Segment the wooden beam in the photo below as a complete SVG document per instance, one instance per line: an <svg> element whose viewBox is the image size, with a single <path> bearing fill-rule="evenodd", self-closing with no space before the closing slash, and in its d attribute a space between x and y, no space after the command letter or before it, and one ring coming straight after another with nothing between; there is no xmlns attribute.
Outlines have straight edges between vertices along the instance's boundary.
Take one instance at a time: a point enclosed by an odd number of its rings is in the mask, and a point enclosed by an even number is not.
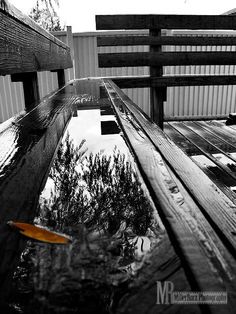
<svg viewBox="0 0 236 314"><path fill-rule="evenodd" d="M236 76L234 75L224 76L226 75L210 75L190 76L186 76L167 76L157 77L143 76L137 77L133 76L127 77L111 77L110 79L117 85L121 88L141 88L153 86L195 86L218 85L236 85Z"/></svg>
<svg viewBox="0 0 236 314"><path fill-rule="evenodd" d="M105 35L107 36L97 36L97 47L108 46L126 46L149 45L156 46L163 45L183 45L198 46L215 45L213 46L222 45L227 45L229 46L236 45L236 36L227 36L222 35L222 37L210 36L212 37L204 36L157 36L159 37L153 36L145 36L133 35L127 36L123 35L119 36L112 35L114 36Z"/></svg>
<svg viewBox="0 0 236 314"><path fill-rule="evenodd" d="M23 83L23 87L25 103L25 107L28 111L29 110L33 109L36 105L38 105L40 100L38 82L37 72L30 72L26 73L22 73L12 74L11 76L12 82L19 82L19 81Z"/></svg>
<svg viewBox="0 0 236 314"><path fill-rule="evenodd" d="M174 65L172 66L181 65L236 65L236 52L131 52L129 53L102 53L98 54L99 66L103 68L115 67L119 67L144 66L159 66Z"/></svg>
<svg viewBox="0 0 236 314"><path fill-rule="evenodd" d="M234 217L234 213L236 207L234 203L226 197L224 193L218 188L213 183L206 175L199 170L198 166L191 161L190 158L185 155L182 150L177 147L161 130L158 126L147 119L145 115L112 81L107 81L113 89L122 99L127 108L135 119L141 125L144 132L149 138L164 158L174 173L178 176L190 193L193 198L201 208L202 212L218 234L221 239L234 257L236 256L236 238L232 236L232 232L235 232L236 224Z"/></svg>
<svg viewBox="0 0 236 314"><path fill-rule="evenodd" d="M212 15L96 15L96 30L106 30L137 29L201 29L219 29L224 29L231 30L236 29L236 16Z"/></svg>
<svg viewBox="0 0 236 314"><path fill-rule="evenodd" d="M0 75L48 70L60 69L72 67L72 64L69 47L40 27L29 18L18 11L9 5L7 10L0 10L0 51L1 55L0 62Z"/></svg>

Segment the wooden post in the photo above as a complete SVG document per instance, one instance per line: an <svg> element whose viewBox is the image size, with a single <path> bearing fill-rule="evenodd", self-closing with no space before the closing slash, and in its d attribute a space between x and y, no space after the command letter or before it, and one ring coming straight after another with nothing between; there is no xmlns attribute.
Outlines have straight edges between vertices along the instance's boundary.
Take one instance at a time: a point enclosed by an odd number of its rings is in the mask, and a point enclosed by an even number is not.
<svg viewBox="0 0 236 314"><path fill-rule="evenodd" d="M66 31L67 36L66 40L66 44L70 47L70 52L73 65L73 67L74 68L70 69L69 74L70 78L69 76L70 81L71 79L75 79L76 78L75 69L75 63L74 50L73 37L72 28L71 26L67 26Z"/></svg>
<svg viewBox="0 0 236 314"><path fill-rule="evenodd" d="M61 88L65 85L65 73L64 69L60 69L56 71L57 73L58 83L58 87Z"/></svg>
<svg viewBox="0 0 236 314"><path fill-rule="evenodd" d="M164 113L163 106L164 102L166 99L166 93L167 87L150 87L150 104L151 108L150 108L152 120L158 124L161 129L163 129L163 121ZM163 75L163 71L162 66L158 66L160 67L150 67L150 77L156 77L161 76ZM150 36L161 36L161 29L150 29ZM161 50L161 46L150 46L150 52L160 52Z"/></svg>
<svg viewBox="0 0 236 314"><path fill-rule="evenodd" d="M38 84L37 72L27 72L25 73L20 73L12 74L11 77L12 82L17 82L21 81L23 84L24 95L25 101L25 108L29 110L33 109L39 102L40 100Z"/></svg>

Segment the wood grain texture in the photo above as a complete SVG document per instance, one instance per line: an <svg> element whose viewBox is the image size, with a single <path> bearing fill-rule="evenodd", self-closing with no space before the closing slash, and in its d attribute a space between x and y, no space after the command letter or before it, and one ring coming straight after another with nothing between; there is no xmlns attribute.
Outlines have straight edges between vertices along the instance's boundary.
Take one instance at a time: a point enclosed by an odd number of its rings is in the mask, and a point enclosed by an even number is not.
<svg viewBox="0 0 236 314"><path fill-rule="evenodd" d="M236 16L212 15L96 15L96 30L133 29L174 29L224 29L231 30L236 29Z"/></svg>
<svg viewBox="0 0 236 314"><path fill-rule="evenodd" d="M211 259L207 253L206 244L208 240L200 240L203 233L199 233L199 229L194 227L193 221L195 221L195 226L199 227L197 213L199 212L204 222L205 220L199 209L194 215L194 211L190 214L191 210L189 206L175 181L174 181L165 165L164 160L140 125L137 120L124 109L124 100L118 95L114 89L114 83L112 87L107 80L105 86L108 92L121 125L128 141L137 159L146 183L149 187L160 214L170 236L172 243L179 255L186 273L192 289L199 289L203 291L214 289L226 289L218 268L213 262L216 256ZM218 307L215 312L224 313L225 308ZM228 311L233 313L233 309L232 304L229 304ZM229 253L228 258L233 261ZM209 238L212 241L211 235L208 234ZM221 243L221 248L225 249ZM208 227L212 230L209 224Z"/></svg>
<svg viewBox="0 0 236 314"><path fill-rule="evenodd" d="M37 71L62 69L72 67L72 64L69 47L41 28L29 18L17 12L18 13L12 12L9 8L9 11L0 10L0 52L1 56L0 63L0 75L11 74L25 72L33 72Z"/></svg>
<svg viewBox="0 0 236 314"><path fill-rule="evenodd" d="M126 35L118 36L105 36L97 36L97 47L110 46L126 46L149 45L156 46L163 45L189 45L194 46L201 45L199 46L214 45L230 45L228 46L236 45L236 36L219 37L213 36L210 37L206 36L154 36L132 35L124 36Z"/></svg>
<svg viewBox="0 0 236 314"><path fill-rule="evenodd" d="M155 66L178 65L235 65L236 63L235 52L130 52L128 53L99 53L98 55L99 67L105 68L110 67L121 67L128 66L126 67L137 66Z"/></svg>
<svg viewBox="0 0 236 314"><path fill-rule="evenodd" d="M231 187L235 187L235 179L234 179L226 173L220 168L215 165L216 164L211 163L209 159L200 157L200 159L197 157L202 155L201 151L194 145L189 141L180 133L172 127L170 123L165 122L164 127L164 132L171 138L173 142L185 152L197 165L223 192L228 197L236 204L236 194L232 191Z"/></svg>
<svg viewBox="0 0 236 314"><path fill-rule="evenodd" d="M0 253L1 257L0 266L0 278L1 285L5 285L11 271L14 268L18 254L20 253L25 242L15 233L11 231L6 222L10 220L15 220L28 222L32 222L38 202L38 198L42 187L46 180L48 171L56 150L72 113L71 108L76 101L76 97L72 95L73 89L72 85L66 87L48 98L43 100L37 107L30 111L27 111L21 116L16 117L3 127L0 134L0 201L1 205L0 220Z"/></svg>
<svg viewBox="0 0 236 314"><path fill-rule="evenodd" d="M200 206L203 213L218 234L221 239L234 256L236 256L236 239L233 235L236 229L236 221L235 216L236 206L198 167L184 154L182 150L177 147L160 129L156 124L147 119L146 115L112 82L105 80L122 99L128 109L139 123L144 131L148 136L174 172L178 176L193 198Z"/></svg>
<svg viewBox="0 0 236 314"><path fill-rule="evenodd" d="M153 86L194 86L217 85L236 85L236 76L232 75L227 76L223 75L205 75L197 76L191 75L193 76L166 76L158 77L142 76L136 77L138 76L111 77L112 81L121 88L141 88Z"/></svg>
<svg viewBox="0 0 236 314"><path fill-rule="evenodd" d="M227 174L236 180L236 175L235 173L231 171L229 167L218 160L213 154L217 154L222 153L220 154L224 155L229 158L229 164L232 159L232 164L234 167L235 163L235 159L225 152L214 145L210 143L202 137L197 134L199 133L195 133L189 126L189 128L184 124L181 122L170 122L171 126L175 128L178 131L197 148L198 148L202 155L206 156L209 159L220 168Z"/></svg>
<svg viewBox="0 0 236 314"><path fill-rule="evenodd" d="M62 47L67 48L67 45L65 44L57 38L34 22L34 20L29 17L30 16L24 14L14 6L7 1L6 5L0 6L0 12L14 19L30 28L34 30L38 33L49 39L51 41Z"/></svg>

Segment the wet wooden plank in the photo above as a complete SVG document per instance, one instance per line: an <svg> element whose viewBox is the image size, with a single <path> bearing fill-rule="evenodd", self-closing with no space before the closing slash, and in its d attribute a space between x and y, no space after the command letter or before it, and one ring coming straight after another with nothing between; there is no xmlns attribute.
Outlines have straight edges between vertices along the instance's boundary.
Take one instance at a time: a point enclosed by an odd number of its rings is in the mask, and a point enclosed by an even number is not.
<svg viewBox="0 0 236 314"><path fill-rule="evenodd" d="M178 65L235 65L236 63L235 52L129 52L125 53L99 53L98 56L99 63L99 67L105 68L110 67L121 67L125 66L129 67L134 66L155 66Z"/></svg>
<svg viewBox="0 0 236 314"><path fill-rule="evenodd" d="M108 92L121 125L128 141L136 157L145 180L150 189L151 193L168 232L173 245L180 257L192 289L210 290L219 288L222 289L221 285L225 281L218 282L220 271L217 276L213 275L214 271L218 272L219 268L213 263L217 261L213 258L214 262L210 259L206 253L207 249L205 245L209 240L199 241L203 233L199 234L199 229L195 228L198 224L197 214L192 212L193 216L189 215L191 210L176 183L172 178L161 156L154 146L137 121L130 115L125 112L123 100L127 105L127 101L119 97L114 89L114 84L112 87L107 80L105 86ZM230 254L226 252L229 260L233 260ZM222 308L218 307L216 311L223 312ZM212 235L209 235L209 238L212 242ZM229 304L229 311L232 311L231 306ZM224 251L225 247L221 244ZM217 238L216 243L220 240ZM195 227L193 222L195 220Z"/></svg>
<svg viewBox="0 0 236 314"><path fill-rule="evenodd" d="M236 207L234 203L202 172L197 165L192 162L189 157L168 138L160 129L156 124L152 123L142 111L111 81L107 81L122 100L126 107L140 124L145 132L154 144L157 149L165 159L168 164L187 188L192 197L199 204L202 211L206 218L214 228L225 245L230 250L235 257L236 254L236 239L233 235L236 228L235 213ZM199 182L202 184L195 184Z"/></svg>
<svg viewBox="0 0 236 314"><path fill-rule="evenodd" d="M96 15L96 30L135 29L149 29L154 28L169 29L226 29L228 30L236 28L236 17L231 15L230 16L222 15Z"/></svg>
<svg viewBox="0 0 236 314"><path fill-rule="evenodd" d="M214 156L214 154L218 154L223 152L218 149L218 148L213 145L212 145L203 138L201 138L198 134L194 133L191 129L186 126L181 122L171 122L171 125L182 134L187 139L200 150L203 155L204 155L214 163L226 173L236 180L236 173L232 172L230 167L219 161L217 157ZM231 166L233 167L231 168L236 167L236 165L234 161L229 160ZM225 155L227 157L228 157L226 153Z"/></svg>
<svg viewBox="0 0 236 314"><path fill-rule="evenodd" d="M71 116L71 107L77 99L72 95L73 89L72 85L45 99L34 109L14 118L2 128L0 135L0 201L1 205L0 220L0 253L1 257L0 264L0 281L2 286L9 279L9 275L16 265L20 253L25 243L17 233L12 232L6 223L10 220L16 220L20 221L31 222L34 217L36 207L38 203L38 196L45 181L52 161L67 124Z"/></svg>
<svg viewBox="0 0 236 314"><path fill-rule="evenodd" d="M9 4L5 10L0 9L0 51L1 55L0 64L0 75L12 74L24 72L31 72L47 70L57 70L72 67L72 64L69 47L41 28L28 17L24 15Z"/></svg>
<svg viewBox="0 0 236 314"><path fill-rule="evenodd" d="M235 130L229 126L227 126L225 125L225 121L221 122L222 121L218 121L212 120L214 121L198 121L197 124L203 127L217 135L220 138L224 141L236 147L236 130Z"/></svg>
<svg viewBox="0 0 236 314"><path fill-rule="evenodd" d="M219 149L219 151L223 152L225 154L230 158L232 158L232 160L236 161L236 158L232 157L233 156L229 154L236 151L236 144L235 146L229 143L222 138L221 138L214 133L203 127L197 123L195 122L187 121L183 123L197 133L209 143L213 145Z"/></svg>
<svg viewBox="0 0 236 314"><path fill-rule="evenodd" d="M116 311L117 314L124 314L131 313L142 314L144 313L149 314L164 313L168 314L173 312L177 313L188 314L191 312L197 314L203 313L198 305L189 305L186 307L185 305L157 304L157 281L165 282L166 278L174 284L175 291L192 291L183 269L179 258L169 243L168 237L166 236L157 247L154 248L151 260L140 270L138 278L129 286L129 292L126 296L125 299L120 302L120 305Z"/></svg>
<svg viewBox="0 0 236 314"><path fill-rule="evenodd" d="M141 76L137 77L133 76L127 77L112 77L113 82L121 88L140 88L154 86L152 87L158 86L162 87L169 86L194 86L217 85L236 85L236 76L232 75L227 76L221 75L217 76L217 75L204 75L200 76L167 76L159 77Z"/></svg>
<svg viewBox="0 0 236 314"><path fill-rule="evenodd" d="M145 35L145 36L140 35L136 36L132 35L125 36L125 35L118 36L116 35L111 36L97 36L97 47L110 46L126 46L149 45L189 45L193 46L202 45L204 46L209 45L230 45L228 46L236 45L236 37L234 36L221 37L211 36L212 37L204 36L149 36Z"/></svg>
<svg viewBox="0 0 236 314"><path fill-rule="evenodd" d="M191 142L185 138L182 134L172 127L169 123L165 123L164 131L173 141L177 145L186 153L211 180L221 189L224 194L228 197L236 204L236 195L234 191L235 190L236 182L231 176L226 173L209 159L205 156L203 156L201 151Z"/></svg>

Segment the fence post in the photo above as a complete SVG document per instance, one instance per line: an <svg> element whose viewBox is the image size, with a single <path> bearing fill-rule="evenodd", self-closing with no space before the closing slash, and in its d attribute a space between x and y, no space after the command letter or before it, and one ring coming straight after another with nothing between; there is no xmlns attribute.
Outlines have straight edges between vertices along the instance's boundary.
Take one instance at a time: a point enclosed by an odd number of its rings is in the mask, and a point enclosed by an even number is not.
<svg viewBox="0 0 236 314"><path fill-rule="evenodd" d="M67 26L66 33L66 43L70 48L70 52L73 65L72 74L72 78L71 75L71 69L70 72L70 78L68 79L74 79L76 78L75 69L75 61L74 46L73 37L72 28L71 26Z"/></svg>
<svg viewBox="0 0 236 314"><path fill-rule="evenodd" d="M167 87L152 87L151 85L150 90L150 108L151 116L152 120L158 124L161 129L163 129L163 121L164 114L163 105L165 100L166 102L166 95ZM161 76L163 75L163 71L162 66L158 66L158 67L151 66L150 69L150 77L156 77ZM150 29L149 32L150 36L161 36L161 29ZM161 46L150 46L150 52L160 52L161 50Z"/></svg>

